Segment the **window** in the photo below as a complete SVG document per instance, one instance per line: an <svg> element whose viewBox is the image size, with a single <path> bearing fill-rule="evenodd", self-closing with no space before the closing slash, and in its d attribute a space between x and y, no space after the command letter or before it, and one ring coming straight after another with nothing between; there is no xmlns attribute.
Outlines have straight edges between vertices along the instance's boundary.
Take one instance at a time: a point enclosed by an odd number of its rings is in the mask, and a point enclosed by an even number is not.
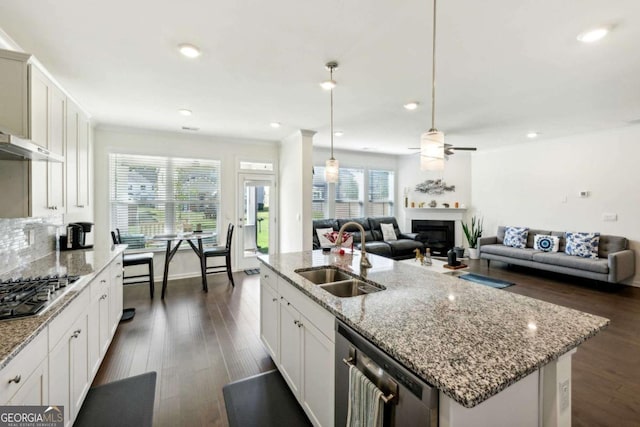
<svg viewBox="0 0 640 427"><path fill-rule="evenodd" d="M344 218L359 217L363 215L364 171L360 169L356 169L340 168L339 173L339 180L336 186L336 195L335 218Z"/></svg>
<svg viewBox="0 0 640 427"><path fill-rule="evenodd" d="M327 194L328 186L324 178L325 167L314 167L312 190L312 215L313 219L321 219L326 217L328 211L327 200Z"/></svg>
<svg viewBox="0 0 640 427"><path fill-rule="evenodd" d="M367 216L393 216L394 187L394 171L372 170L368 170L369 184L368 189L369 197L367 207Z"/></svg>
<svg viewBox="0 0 640 427"><path fill-rule="evenodd" d="M178 233L189 227L195 228L196 224L201 224L203 230L217 232L219 205L220 161L114 154L110 154L110 204L112 229L119 228L124 242L138 242L137 246L141 247L145 237L168 233Z"/></svg>

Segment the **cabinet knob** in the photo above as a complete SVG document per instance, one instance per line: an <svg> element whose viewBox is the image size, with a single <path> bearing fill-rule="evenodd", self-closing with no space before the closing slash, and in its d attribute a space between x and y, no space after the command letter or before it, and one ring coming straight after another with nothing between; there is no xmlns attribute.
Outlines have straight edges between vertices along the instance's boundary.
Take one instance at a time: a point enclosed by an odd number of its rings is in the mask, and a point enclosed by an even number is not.
<svg viewBox="0 0 640 427"><path fill-rule="evenodd" d="M107 298L107 296L108 295L104 294L100 297L100 300L103 300Z"/></svg>
<svg viewBox="0 0 640 427"><path fill-rule="evenodd" d="M117 276L116 274L116 278L119 278L117 279L121 278L121 274L118 274Z"/></svg>
<svg viewBox="0 0 640 427"><path fill-rule="evenodd" d="M99 282L101 283L106 283L106 279L105 281L104 279Z"/></svg>
<svg viewBox="0 0 640 427"><path fill-rule="evenodd" d="M299 321L295 320L294 319L294 324L297 325L299 324Z"/></svg>
<svg viewBox="0 0 640 427"><path fill-rule="evenodd" d="M266 273L264 277L268 279L270 276L267 274Z"/></svg>
<svg viewBox="0 0 640 427"><path fill-rule="evenodd" d="M72 335L72 338L78 338L79 334L80 336L81 330L82 329L77 329L79 330L74 331Z"/></svg>
<svg viewBox="0 0 640 427"><path fill-rule="evenodd" d="M290 302L287 302L287 305L290 306L291 305Z"/></svg>
<svg viewBox="0 0 640 427"><path fill-rule="evenodd" d="M8 381L9 384L13 382L17 384L20 383L21 379L21 375L16 375L16 376Z"/></svg>
<svg viewBox="0 0 640 427"><path fill-rule="evenodd" d="M277 301L277 298L273 298L272 301L275 302Z"/></svg>
<svg viewBox="0 0 640 427"><path fill-rule="evenodd" d="M303 325L301 322L298 322L297 325L300 329Z"/></svg>
<svg viewBox="0 0 640 427"><path fill-rule="evenodd" d="M78 208L83 208L86 206L82 205L77 205Z"/></svg>

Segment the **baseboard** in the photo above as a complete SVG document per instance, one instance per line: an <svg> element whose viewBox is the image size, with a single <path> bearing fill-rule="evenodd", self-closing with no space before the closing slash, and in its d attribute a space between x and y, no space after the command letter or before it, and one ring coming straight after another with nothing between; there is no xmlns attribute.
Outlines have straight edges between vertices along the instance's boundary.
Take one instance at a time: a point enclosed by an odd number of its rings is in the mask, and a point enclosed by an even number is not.
<svg viewBox="0 0 640 427"><path fill-rule="evenodd" d="M198 272L193 272L174 274L169 274L168 279L169 280L189 279L194 278L201 278L201 274L198 270ZM155 278L154 283L162 285L162 274L158 279L158 275L155 275ZM234 273L236 272L232 270L233 274ZM220 274L222 273L217 273Z"/></svg>

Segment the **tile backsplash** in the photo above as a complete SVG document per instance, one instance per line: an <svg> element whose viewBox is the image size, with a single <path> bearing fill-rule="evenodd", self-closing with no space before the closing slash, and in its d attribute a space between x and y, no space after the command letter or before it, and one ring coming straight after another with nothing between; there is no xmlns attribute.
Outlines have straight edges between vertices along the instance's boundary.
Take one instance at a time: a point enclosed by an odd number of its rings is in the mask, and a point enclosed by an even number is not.
<svg viewBox="0 0 640 427"><path fill-rule="evenodd" d="M0 274L22 266L42 257L55 250L56 244L56 232L58 227L62 225L63 219L62 215L43 218L12 218L8 219L0 218Z"/></svg>

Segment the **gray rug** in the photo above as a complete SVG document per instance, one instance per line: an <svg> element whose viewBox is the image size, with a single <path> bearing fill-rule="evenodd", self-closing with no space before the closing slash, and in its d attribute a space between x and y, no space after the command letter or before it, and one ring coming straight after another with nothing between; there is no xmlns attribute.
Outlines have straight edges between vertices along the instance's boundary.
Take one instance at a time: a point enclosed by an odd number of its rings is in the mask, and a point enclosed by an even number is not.
<svg viewBox="0 0 640 427"><path fill-rule="evenodd" d="M459 276L459 278L465 280L480 284L494 288L501 289L514 285L515 283L489 277L473 273L470 273Z"/></svg>
<svg viewBox="0 0 640 427"><path fill-rule="evenodd" d="M223 394L230 427L303 427L312 425L284 380L277 370L268 372L228 384L223 387Z"/></svg>
<svg viewBox="0 0 640 427"><path fill-rule="evenodd" d="M244 273L248 275L253 275L261 273L259 269L247 269L243 271L245 272Z"/></svg>
<svg viewBox="0 0 640 427"><path fill-rule="evenodd" d="M152 427L156 380L157 372L150 372L136 376L94 387L89 390L75 422L73 427L109 427L113 426L126 427Z"/></svg>

